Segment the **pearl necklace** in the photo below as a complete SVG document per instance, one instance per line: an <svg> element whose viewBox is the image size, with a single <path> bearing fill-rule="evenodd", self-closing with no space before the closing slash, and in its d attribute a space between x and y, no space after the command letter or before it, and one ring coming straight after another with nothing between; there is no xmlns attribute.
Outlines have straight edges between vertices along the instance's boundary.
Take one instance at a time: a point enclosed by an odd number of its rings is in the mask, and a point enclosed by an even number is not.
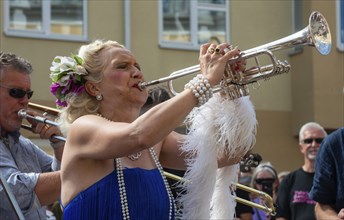
<svg viewBox="0 0 344 220"><path fill-rule="evenodd" d="M129 210L126 193L124 177L122 164L120 158L116 158L116 168L119 187L121 205L122 209L123 220L130 220ZM163 172L163 168L160 163L156 154L153 148L149 148L149 151L161 175L166 189L168 194L169 202L169 220L173 219L172 218L172 214L173 210L176 210L174 199L172 192L170 188L167 180ZM134 160L138 160L141 156L142 155L141 151L137 153L132 155L126 156L130 159L134 161ZM112 121L106 118L102 115L98 113L96 115L110 121Z"/></svg>
<svg viewBox="0 0 344 220"><path fill-rule="evenodd" d="M116 168L119 187L120 197L122 210L123 220L129 220L130 218L130 214L127 199L125 185L123 170L122 164L120 158L116 158ZM149 148L149 151L154 161L154 162L158 169L161 175L166 189L168 194L169 202L169 220L173 219L172 218L172 211L176 209L173 195L166 178L164 174L163 173L163 169L161 165L153 148Z"/></svg>

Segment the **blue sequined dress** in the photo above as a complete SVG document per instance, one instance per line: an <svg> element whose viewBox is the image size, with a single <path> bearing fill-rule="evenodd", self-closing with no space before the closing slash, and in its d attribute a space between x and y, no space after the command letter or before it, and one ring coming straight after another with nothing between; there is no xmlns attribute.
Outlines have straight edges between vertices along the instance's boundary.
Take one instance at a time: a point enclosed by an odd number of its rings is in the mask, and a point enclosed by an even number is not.
<svg viewBox="0 0 344 220"><path fill-rule="evenodd" d="M169 218L169 209L170 211L169 199L167 191L160 173L158 169L147 170L139 168L125 168L123 171L124 175L127 198L130 215L130 219L143 219L152 220L156 219L161 220ZM85 190L81 192L64 207L63 220L75 220L79 219L85 220L89 219L92 220L123 219L117 175L115 170ZM174 210L172 210L172 219L174 219Z"/></svg>

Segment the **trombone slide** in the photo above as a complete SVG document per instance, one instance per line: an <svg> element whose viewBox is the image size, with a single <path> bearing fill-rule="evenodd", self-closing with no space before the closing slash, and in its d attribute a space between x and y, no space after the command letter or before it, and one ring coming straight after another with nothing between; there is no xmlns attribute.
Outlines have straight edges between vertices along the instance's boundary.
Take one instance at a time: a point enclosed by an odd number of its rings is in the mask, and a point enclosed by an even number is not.
<svg viewBox="0 0 344 220"><path fill-rule="evenodd" d="M47 124L54 126L59 126L59 124L53 121L49 120L46 118L39 116L33 116L29 115L25 109L22 109L18 111L18 116L22 118L30 119L35 121Z"/></svg>
<svg viewBox="0 0 344 220"><path fill-rule="evenodd" d="M257 204L251 201L246 200L239 197L235 197L235 200L240 203L256 208L260 209L267 213L268 213L273 216L277 213L275 213L275 208L273 204L272 199L267 193L248 187L239 183L232 183L232 185L236 187L246 191L252 193L259 195L259 196L264 198L268 201L269 205L270 206ZM174 174L164 171L164 175L169 178L178 181L184 181L188 182L188 180Z"/></svg>
<svg viewBox="0 0 344 220"><path fill-rule="evenodd" d="M18 111L18 116L22 118L29 119L38 122L42 123L47 124L58 127L59 125L59 124L46 118L39 116L33 116L26 113L28 112L24 109L22 109ZM61 141L66 141L66 138L61 136L60 136L55 135L50 138L55 139ZM21 127L28 130L32 131L32 127L29 125L22 124ZM29 103L29 106L32 108L38 108L36 104ZM52 109L54 110L50 110L50 114L51 113L56 115L56 111L58 110ZM50 107L46 107L45 110Z"/></svg>

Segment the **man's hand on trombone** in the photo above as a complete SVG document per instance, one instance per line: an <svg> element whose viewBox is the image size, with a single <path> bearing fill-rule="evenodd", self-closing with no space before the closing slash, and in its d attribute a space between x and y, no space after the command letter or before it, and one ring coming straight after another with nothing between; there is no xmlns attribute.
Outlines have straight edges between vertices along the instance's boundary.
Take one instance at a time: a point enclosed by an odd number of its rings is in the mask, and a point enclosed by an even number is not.
<svg viewBox="0 0 344 220"><path fill-rule="evenodd" d="M18 114L23 118L24 118L31 124L29 125L25 125L21 127L31 130L34 133L39 135L41 139L49 139L51 147L55 150L54 151L55 157L59 160L61 160L62 156L63 149L65 142L61 140L54 137L63 137L62 133L59 128L58 126L50 125L55 123L53 121L54 119L46 113L40 114L37 112L30 110L21 110Z"/></svg>

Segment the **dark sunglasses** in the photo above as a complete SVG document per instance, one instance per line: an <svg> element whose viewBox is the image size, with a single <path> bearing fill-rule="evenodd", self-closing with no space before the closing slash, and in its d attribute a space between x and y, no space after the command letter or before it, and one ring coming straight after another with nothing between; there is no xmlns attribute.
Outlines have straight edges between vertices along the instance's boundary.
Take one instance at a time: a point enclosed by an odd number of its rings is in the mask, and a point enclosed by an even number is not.
<svg viewBox="0 0 344 220"><path fill-rule="evenodd" d="M32 97L33 93L33 91L29 90L30 91L26 91L22 89L16 88L9 88L2 85L0 85L0 87L2 87L8 89L9 93L9 94L11 97L19 99L24 97L26 94L29 100Z"/></svg>
<svg viewBox="0 0 344 220"><path fill-rule="evenodd" d="M260 179L256 179L255 181L257 184L261 184L272 183L276 180L273 178L258 178Z"/></svg>
<svg viewBox="0 0 344 220"><path fill-rule="evenodd" d="M304 139L303 142L305 144L310 144L314 142L312 141L314 141L319 144L323 141L323 138L306 138L308 139Z"/></svg>

